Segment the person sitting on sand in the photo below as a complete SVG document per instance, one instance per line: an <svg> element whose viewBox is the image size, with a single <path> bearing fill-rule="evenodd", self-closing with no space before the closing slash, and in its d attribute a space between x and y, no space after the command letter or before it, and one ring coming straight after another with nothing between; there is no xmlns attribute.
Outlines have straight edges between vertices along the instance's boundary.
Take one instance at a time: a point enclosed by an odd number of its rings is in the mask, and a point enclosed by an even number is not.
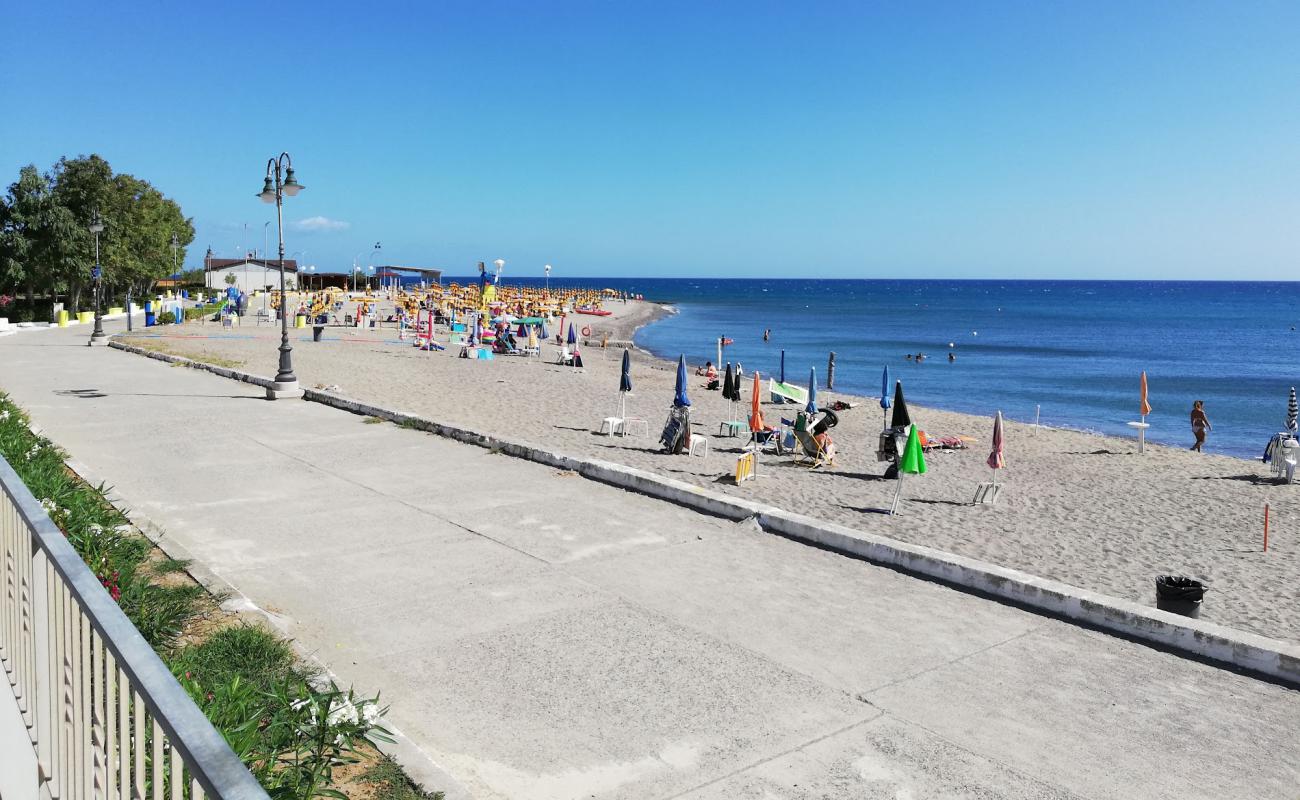
<svg viewBox="0 0 1300 800"><path fill-rule="evenodd" d="M706 366L697 369L695 374L698 376L703 376L709 379L715 379L717 376L717 372L711 361L706 361Z"/></svg>
<svg viewBox="0 0 1300 800"><path fill-rule="evenodd" d="M1211 425L1203 409L1203 400L1195 400L1190 415L1190 422L1195 438L1195 444L1189 449L1201 453L1207 431L1211 430Z"/></svg>

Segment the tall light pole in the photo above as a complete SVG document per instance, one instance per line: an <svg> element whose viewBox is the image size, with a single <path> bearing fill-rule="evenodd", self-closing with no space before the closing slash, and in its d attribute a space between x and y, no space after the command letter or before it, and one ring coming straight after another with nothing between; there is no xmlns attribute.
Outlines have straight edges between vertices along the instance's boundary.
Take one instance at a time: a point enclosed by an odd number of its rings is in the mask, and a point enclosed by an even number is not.
<svg viewBox="0 0 1300 800"><path fill-rule="evenodd" d="M180 294L180 286L181 278L180 271L178 267L178 253L180 246L178 235L173 232L170 242L170 248L173 254L173 266L174 270L176 294L179 300Z"/></svg>
<svg viewBox="0 0 1300 800"><path fill-rule="evenodd" d="M100 346L107 345L108 339L102 328L102 273L99 256L99 237L104 228L104 223L97 209L93 211L88 230L95 235L95 259L92 271L92 278L95 282L96 308L95 307L94 329L88 343L91 346Z"/></svg>
<svg viewBox="0 0 1300 800"><path fill-rule="evenodd" d="M545 292L549 297L549 277L552 267L549 263L544 266L545 280Z"/></svg>
<svg viewBox="0 0 1300 800"><path fill-rule="evenodd" d="M494 284L499 285L501 275L505 262L503 259L498 258L493 262L496 268L494 278Z"/></svg>
<svg viewBox="0 0 1300 800"><path fill-rule="evenodd" d="M275 204L277 213L280 292L281 339L278 371L271 386L267 388L267 398L273 400L282 397L301 397L303 393L294 374L287 330L288 312L285 285L283 224L282 219L282 203L284 195L295 196L304 188L296 179L289 154L283 151L279 156L268 160L263 190L257 195L265 202Z"/></svg>

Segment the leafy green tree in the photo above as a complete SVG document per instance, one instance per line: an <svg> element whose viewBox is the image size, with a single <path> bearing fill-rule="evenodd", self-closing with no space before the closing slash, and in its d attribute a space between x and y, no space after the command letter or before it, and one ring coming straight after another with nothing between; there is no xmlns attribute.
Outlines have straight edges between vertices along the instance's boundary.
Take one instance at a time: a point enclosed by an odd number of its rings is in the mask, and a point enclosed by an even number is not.
<svg viewBox="0 0 1300 800"><path fill-rule="evenodd" d="M26 288L30 306L37 290L53 293L67 291L69 310L80 310L94 261L94 236L88 229L92 215L97 211L106 226L100 237L100 259L106 291L130 290L137 294L150 292L157 280L173 272L184 262L185 248L195 239L192 221L184 217L179 206L146 181L127 174L114 174L106 159L94 154L75 158L64 157L44 176L33 166L24 167L0 203L0 287ZM171 245L174 235L180 248L174 251Z"/></svg>

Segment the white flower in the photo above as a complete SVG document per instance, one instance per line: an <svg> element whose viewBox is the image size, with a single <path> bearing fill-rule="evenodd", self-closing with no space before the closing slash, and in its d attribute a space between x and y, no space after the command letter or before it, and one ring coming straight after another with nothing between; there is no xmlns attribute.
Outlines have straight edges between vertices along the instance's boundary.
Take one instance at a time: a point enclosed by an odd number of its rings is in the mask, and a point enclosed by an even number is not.
<svg viewBox="0 0 1300 800"><path fill-rule="evenodd" d="M102 535L104 531L103 527L93 523L88 526L87 531L90 535L97 537Z"/></svg>
<svg viewBox="0 0 1300 800"><path fill-rule="evenodd" d="M378 725L382 716L377 704L370 702L363 704L362 715L363 719L366 725L370 727L374 727Z"/></svg>
<svg viewBox="0 0 1300 800"><path fill-rule="evenodd" d="M349 701L340 699L334 702L326 721L329 726L337 725L345 721L350 724L356 724L359 720L358 709Z"/></svg>
<svg viewBox="0 0 1300 800"><path fill-rule="evenodd" d="M10 411L6 409L7 410L0 411L0 422L6 421L11 417Z"/></svg>
<svg viewBox="0 0 1300 800"><path fill-rule="evenodd" d="M47 498L39 500L39 504L47 514L53 514L57 509L56 503L52 500Z"/></svg>

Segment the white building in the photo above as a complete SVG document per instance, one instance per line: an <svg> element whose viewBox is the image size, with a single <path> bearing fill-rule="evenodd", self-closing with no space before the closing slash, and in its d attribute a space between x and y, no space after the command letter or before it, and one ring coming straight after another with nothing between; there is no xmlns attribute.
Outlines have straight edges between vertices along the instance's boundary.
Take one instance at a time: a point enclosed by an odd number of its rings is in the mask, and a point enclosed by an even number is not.
<svg viewBox="0 0 1300 800"><path fill-rule="evenodd" d="M224 292L228 286L232 285L242 291L251 293L256 290L278 289L280 277L279 261L275 259L245 258L233 259L214 258L208 257L205 261L206 286L215 292ZM292 259L284 259L285 286L290 289L298 287L298 263ZM233 284L229 282L229 275L234 277Z"/></svg>

